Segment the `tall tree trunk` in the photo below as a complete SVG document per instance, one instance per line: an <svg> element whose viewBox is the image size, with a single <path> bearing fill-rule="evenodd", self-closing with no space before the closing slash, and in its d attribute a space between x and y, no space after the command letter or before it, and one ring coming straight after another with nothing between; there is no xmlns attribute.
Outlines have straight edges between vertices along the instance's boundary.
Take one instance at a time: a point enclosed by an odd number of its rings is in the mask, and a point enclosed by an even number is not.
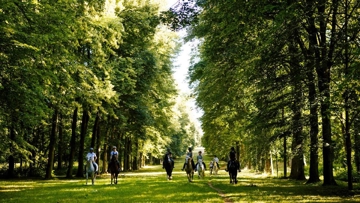
<svg viewBox="0 0 360 203"><path fill-rule="evenodd" d="M118 133L118 137L119 135L118 140L120 141L119 144L118 149L119 147L119 158L120 168L124 168L125 169L123 160L122 156L123 157L125 153L125 149L124 144L121 143L125 143L124 133Z"/></svg>
<svg viewBox="0 0 360 203"><path fill-rule="evenodd" d="M13 178L14 177L15 163L14 152L15 154L14 148L12 143L10 143L10 151L11 153L9 157L9 166L8 175L9 173L8 177L10 178ZM14 143L15 141L16 135L13 123L10 128L10 141L11 139Z"/></svg>
<svg viewBox="0 0 360 203"><path fill-rule="evenodd" d="M350 119L350 114L349 116L350 108L349 100L350 94L350 87L347 86L343 96L344 97L345 109L345 146L347 163L348 175L348 189L351 190L353 189L352 171L351 148L351 143L350 130L351 126ZM348 77L349 73L349 53L348 32L348 0L346 0L345 3L345 21L344 25L345 45L345 68L344 75L345 73L345 78Z"/></svg>
<svg viewBox="0 0 360 203"><path fill-rule="evenodd" d="M62 151L64 151L63 146L64 146L63 133L63 129L62 116L60 113L59 118L59 123L58 130L59 128L58 136L59 134L58 141L58 155L57 159L58 157L57 163L58 161L57 168L58 170L62 169L62 165L64 152Z"/></svg>
<svg viewBox="0 0 360 203"><path fill-rule="evenodd" d="M303 125L302 121L303 95L302 75L301 69L299 64L300 64L296 56L291 56L290 63L291 69L290 71L293 89L293 97L292 112L293 110L292 126L293 142L292 149L293 155L291 171L290 178L298 180L305 180L304 166L304 162L303 157L304 157L303 150ZM295 54L297 50L295 46L293 41L289 46L289 51L291 55Z"/></svg>
<svg viewBox="0 0 360 203"><path fill-rule="evenodd" d="M97 112L93 128L91 143L91 147L95 147L96 146L96 142L97 134L99 126L100 119L99 112ZM97 149L96 151L98 151Z"/></svg>
<svg viewBox="0 0 360 203"><path fill-rule="evenodd" d="M58 125L58 118L59 116L58 109L56 109L53 115L52 120L52 124L50 136L50 140L48 150L48 161L46 170L45 179L49 179L52 178L52 173L54 162L55 149L56 141L56 136Z"/></svg>
<svg viewBox="0 0 360 203"><path fill-rule="evenodd" d="M355 155L354 153L355 164L357 172L358 173L360 173L360 117L358 113L354 121L354 149ZM357 101L356 99L355 101Z"/></svg>
<svg viewBox="0 0 360 203"><path fill-rule="evenodd" d="M336 19L338 4L338 0L333 0L332 21L332 29L330 35L330 44L327 48L327 38L329 38L329 34L327 29L328 23L327 23L325 10L326 10L326 0L320 0L317 5L319 18L320 39L320 43L319 47L321 55L321 57L315 60L319 60L319 65L316 69L318 77L318 86L320 95L322 99L320 100L321 102L320 106L322 122L323 153L323 175L324 179L323 184L324 186L329 185L337 185L333 175L333 148L331 128L331 112L330 105L331 107L330 90L330 83L331 75L330 70L332 65L333 55L335 48L336 23Z"/></svg>
<svg viewBox="0 0 360 203"><path fill-rule="evenodd" d="M83 177L84 163L84 150L85 138L88 126L89 117L89 113L87 109L85 108L84 107L83 113L81 127L80 138L79 147L78 162L78 166L77 177Z"/></svg>
<svg viewBox="0 0 360 203"><path fill-rule="evenodd" d="M74 159L76 148L76 130L77 126L78 112L78 108L77 106L74 110L73 114L71 130L72 130L72 133L70 143L69 163L68 166L66 178L70 178L72 177L72 173L74 161Z"/></svg>
<svg viewBox="0 0 360 203"><path fill-rule="evenodd" d="M283 149L284 153L283 155L283 159L284 177L282 178L287 178L287 136L288 135L284 134L283 141ZM286 124L284 124L285 122L285 110L286 109L282 108L282 120L284 126Z"/></svg>
<svg viewBox="0 0 360 203"><path fill-rule="evenodd" d="M128 148L129 142L129 137L127 136L125 136L124 143L124 155L123 153L124 161L124 171L128 171L129 169L129 155L128 157L129 152Z"/></svg>
<svg viewBox="0 0 360 203"><path fill-rule="evenodd" d="M312 72L308 71L308 75L309 83L308 85L309 93L308 97L310 105L310 113L309 117L310 127L310 159L309 174L309 178L307 182L308 183L315 183L320 181L319 174L318 166L319 162L318 151L318 114L317 110L318 106L316 98L316 90L314 82L314 76Z"/></svg>
<svg viewBox="0 0 360 203"><path fill-rule="evenodd" d="M318 166L319 162L318 151L318 134L319 130L318 117L318 107L317 96L314 71L315 67L320 67L319 60L314 60L320 58L320 54L318 48L317 50L318 45L317 36L317 30L315 25L314 10L315 6L312 0L307 0L306 3L306 8L305 6L308 22L308 28L306 29L308 32L309 49L307 51L305 46L302 47L303 53L306 59L306 69L308 92L308 98L310 106L310 113L309 117L310 127L310 158L309 179L306 183L314 183L320 181L319 174Z"/></svg>
<svg viewBox="0 0 360 203"><path fill-rule="evenodd" d="M107 162L108 152L107 152L108 150L106 142L103 144L103 149L102 158L103 164L101 165L103 165L101 173L105 173L107 170L108 166Z"/></svg>
<svg viewBox="0 0 360 203"><path fill-rule="evenodd" d="M139 153L138 151L139 147L139 143L138 139L136 139L134 144L135 152L133 158L133 167L132 165L133 170L138 170L139 168L138 157Z"/></svg>
<svg viewBox="0 0 360 203"><path fill-rule="evenodd" d="M97 150L96 153L97 157L99 157L96 161L99 167L101 166L100 164L100 160L101 154L100 156L101 150L101 145L102 141L101 138L100 125L101 127L100 122L100 117L97 119L99 120L98 123L96 130L96 134L95 132L96 138L96 142L95 146ZM102 152L105 153L104 149Z"/></svg>

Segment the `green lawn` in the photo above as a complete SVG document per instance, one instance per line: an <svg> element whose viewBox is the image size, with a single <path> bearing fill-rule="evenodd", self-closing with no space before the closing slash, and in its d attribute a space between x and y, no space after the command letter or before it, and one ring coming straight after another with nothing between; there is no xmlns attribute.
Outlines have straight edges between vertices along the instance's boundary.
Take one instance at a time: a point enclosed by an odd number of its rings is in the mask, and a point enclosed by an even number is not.
<svg viewBox="0 0 360 203"><path fill-rule="evenodd" d="M294 181L283 179L269 178L263 175L257 175L248 171L244 171L239 174L239 183L236 185L230 185L227 173L223 170L226 163L221 163L221 168L219 175L215 176L210 176L207 170L205 179L199 180L196 176L193 183L188 183L185 172L180 170L184 160L179 158L176 162L172 181L167 180L165 171L159 166L152 166L146 167L136 172L121 173L119 179L119 185L110 185L110 179L109 175L98 176L94 186L90 185L85 185L85 179L75 179L71 180L62 178L51 180L30 179L22 180L0 180L0 202L14 203L51 202L166 202L360 202L359 185L354 185L356 189L353 195L350 195L346 188L346 183L338 182L340 186L334 187L322 187L320 183L316 185L305 185L303 181ZM205 161L208 165L210 158L205 157Z"/></svg>

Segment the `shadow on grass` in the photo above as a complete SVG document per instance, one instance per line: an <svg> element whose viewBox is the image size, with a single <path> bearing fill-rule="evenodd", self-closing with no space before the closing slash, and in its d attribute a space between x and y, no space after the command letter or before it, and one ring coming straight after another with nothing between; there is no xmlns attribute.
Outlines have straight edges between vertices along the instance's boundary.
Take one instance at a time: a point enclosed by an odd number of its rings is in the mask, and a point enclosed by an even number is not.
<svg viewBox="0 0 360 203"><path fill-rule="evenodd" d="M222 191L226 196L228 198L234 202L360 202L360 194L359 185L356 185L357 189L353 191L349 191L347 188L346 183L338 181L339 186L321 186L322 183L306 185L304 181L297 181L285 179L269 178L252 178L248 176L244 177L240 175L238 180L238 184L232 186L229 182L229 178L225 175L211 180L211 184L216 188ZM227 181L227 185L223 183Z"/></svg>

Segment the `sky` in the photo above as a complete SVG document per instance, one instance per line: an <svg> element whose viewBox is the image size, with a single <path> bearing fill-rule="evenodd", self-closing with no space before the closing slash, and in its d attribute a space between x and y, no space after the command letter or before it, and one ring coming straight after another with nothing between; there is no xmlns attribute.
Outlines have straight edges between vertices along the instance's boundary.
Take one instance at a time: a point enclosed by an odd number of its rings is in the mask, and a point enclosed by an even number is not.
<svg viewBox="0 0 360 203"><path fill-rule="evenodd" d="M184 43L181 48L179 55L175 58L173 71L174 71L173 76L178 86L179 91L180 89L180 94L187 94L191 95L192 91L189 87L187 78L188 74L188 69L190 65L191 55L192 46L194 46L195 45L191 42L187 42L189 43ZM201 125L199 119L202 115L202 111L196 106L195 101L193 98L192 100L188 101L187 105L189 108L189 113L191 118L194 119L196 126L201 129ZM177 0L167 0L168 3L167 6L169 8L176 3ZM187 32L183 31L179 31L179 35L181 36L185 36Z"/></svg>

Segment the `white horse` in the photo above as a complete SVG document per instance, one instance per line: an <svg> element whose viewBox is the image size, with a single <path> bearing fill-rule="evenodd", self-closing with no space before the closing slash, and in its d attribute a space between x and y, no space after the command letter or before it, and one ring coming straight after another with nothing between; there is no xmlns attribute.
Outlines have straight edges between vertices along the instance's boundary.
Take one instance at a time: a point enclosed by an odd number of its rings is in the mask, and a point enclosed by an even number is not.
<svg viewBox="0 0 360 203"><path fill-rule="evenodd" d="M92 162L92 160L87 160L86 167L86 186L88 183L88 178L90 177L92 181L92 184L93 186L96 178L95 174L95 170L94 166Z"/></svg>
<svg viewBox="0 0 360 203"><path fill-rule="evenodd" d="M218 167L216 162L214 160L213 162L213 166L210 172L210 174L212 174L217 175L218 173Z"/></svg>
<svg viewBox="0 0 360 203"><path fill-rule="evenodd" d="M202 159L199 159L198 162L197 166L198 176L200 178L204 178L205 174L205 171Z"/></svg>

